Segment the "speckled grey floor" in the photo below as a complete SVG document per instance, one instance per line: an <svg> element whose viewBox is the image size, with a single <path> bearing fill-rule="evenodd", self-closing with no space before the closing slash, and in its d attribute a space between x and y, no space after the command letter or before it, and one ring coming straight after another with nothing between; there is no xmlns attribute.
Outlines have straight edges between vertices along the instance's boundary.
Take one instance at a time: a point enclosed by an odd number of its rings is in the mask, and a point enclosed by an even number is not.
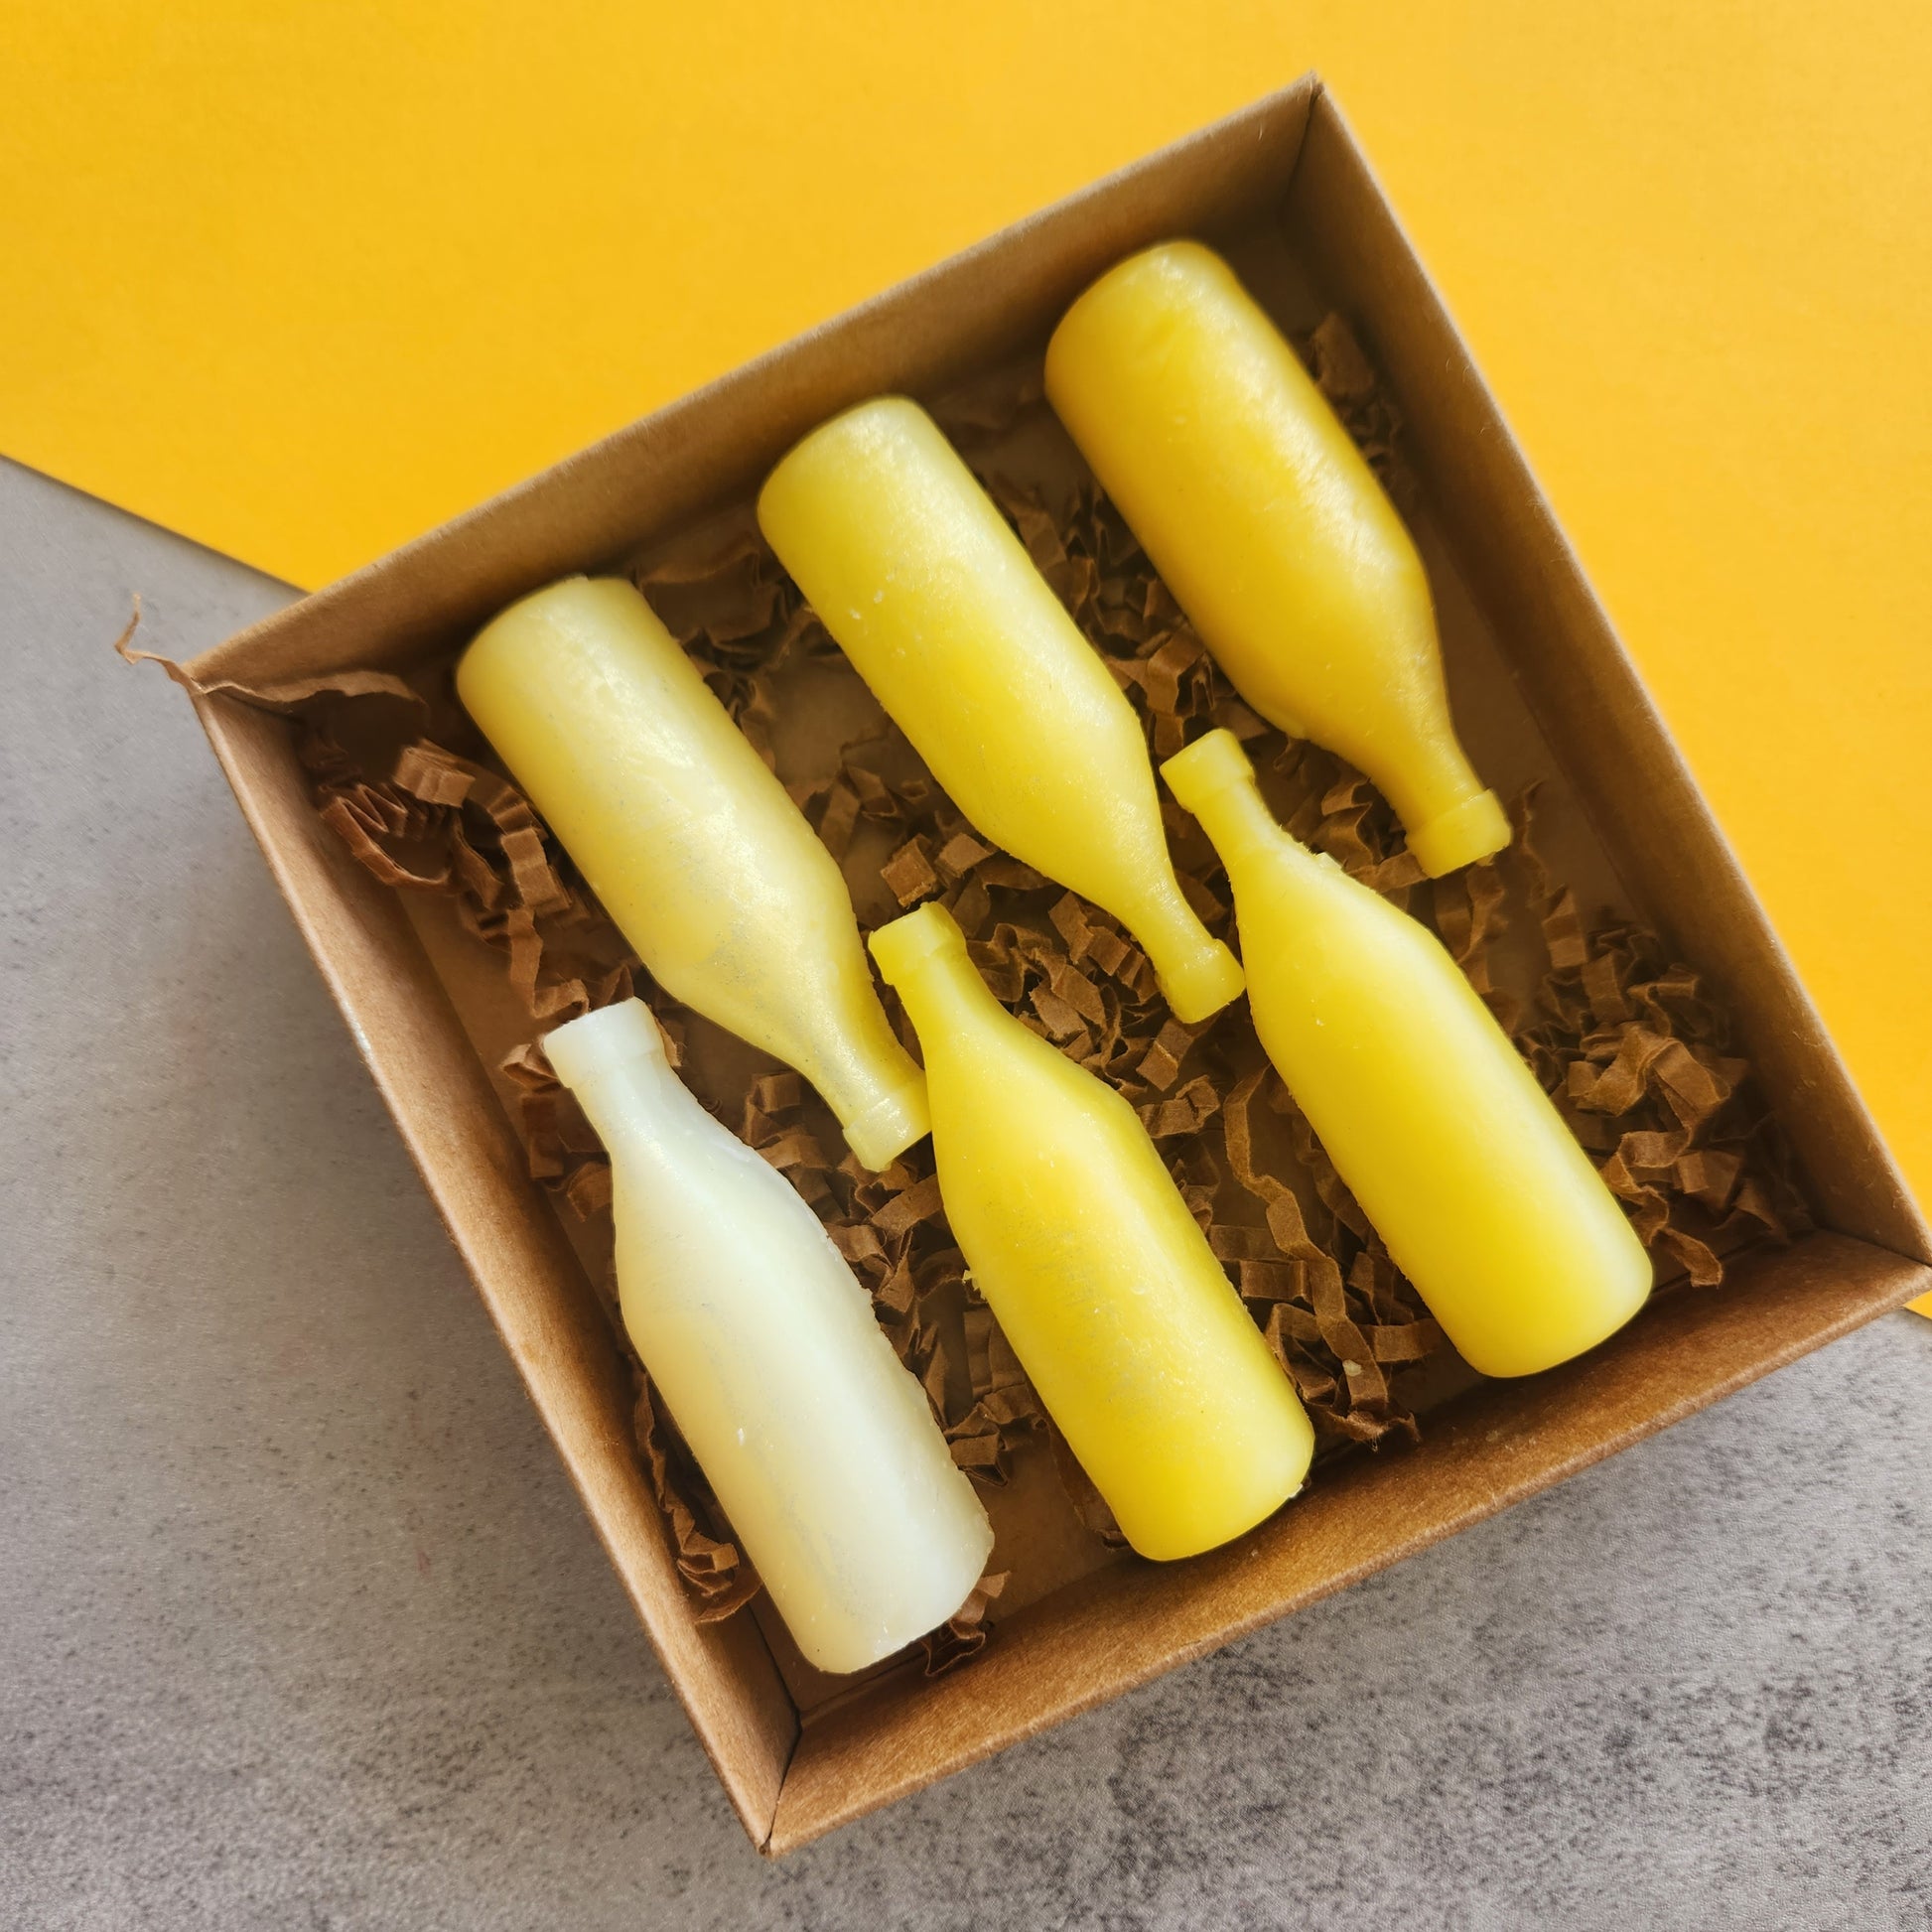
<svg viewBox="0 0 1932 1932"><path fill-rule="evenodd" d="M405 1160L179 694L107 651L138 587L152 646L186 655L283 599L283 588L18 469L0 466L5 1136L0 1238L0 1923L10 1927L1912 1927L1932 1925L1932 1324L1897 1315L1497 1522L771 1868L744 1844Z"/></svg>

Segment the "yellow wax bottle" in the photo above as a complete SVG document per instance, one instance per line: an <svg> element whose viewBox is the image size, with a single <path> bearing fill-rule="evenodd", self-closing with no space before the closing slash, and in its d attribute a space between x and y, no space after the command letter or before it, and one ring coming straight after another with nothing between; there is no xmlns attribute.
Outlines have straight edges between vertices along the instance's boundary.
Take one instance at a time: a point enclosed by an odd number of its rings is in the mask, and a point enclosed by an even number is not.
<svg viewBox="0 0 1932 1932"><path fill-rule="evenodd" d="M515 604L481 632L457 666L458 695L659 984L680 1001L804 1073L834 1110L858 1159L879 1170L928 1131L922 1077L890 1029L867 964L847 887L835 861L639 593L627 581L575 579L558 583Z"/></svg>
<svg viewBox="0 0 1932 1932"><path fill-rule="evenodd" d="M1429 583L1412 540L1363 458L1279 331L1219 257L1195 242L1175 242L1134 256L1102 277L1067 311L1046 349L1045 388L1053 407L1216 659L1254 710L1293 736L1310 738L1358 765L1392 802L1424 871L1437 877L1502 849L1510 837L1505 814L1464 757L1450 721Z"/></svg>
<svg viewBox="0 0 1932 1932"><path fill-rule="evenodd" d="M1047 1410L1140 1555L1175 1559L1218 1546L1258 1523L1301 1487L1313 1449L1313 1429L1126 1100L1004 1011L980 979L951 914L931 902L871 934L872 951L916 1026L926 1062L938 1176L950 1226L981 1291Z"/></svg>
<svg viewBox="0 0 1932 1932"><path fill-rule="evenodd" d="M1203 1020L1238 994L1242 978L1233 954L1202 927L1175 881L1145 742L1130 704L966 466L925 413L904 398L879 398L844 414L807 437L775 469L759 497L758 518L770 544L875 694L974 825L1009 852L1118 916L1145 946L1171 1006L1184 1022Z"/></svg>
<svg viewBox="0 0 1932 1932"><path fill-rule="evenodd" d="M1162 773L1213 842L1232 883L1247 971L1251 1013L1261 1041L1341 1176L1457 1350L1483 1375L1509 1377L1548 1368L1597 1344L1636 1313L1652 1286L1651 1262L1624 1214L1523 1060L1447 950L1425 926L1282 831L1260 797L1249 760L1230 732L1214 731L1164 764Z"/></svg>

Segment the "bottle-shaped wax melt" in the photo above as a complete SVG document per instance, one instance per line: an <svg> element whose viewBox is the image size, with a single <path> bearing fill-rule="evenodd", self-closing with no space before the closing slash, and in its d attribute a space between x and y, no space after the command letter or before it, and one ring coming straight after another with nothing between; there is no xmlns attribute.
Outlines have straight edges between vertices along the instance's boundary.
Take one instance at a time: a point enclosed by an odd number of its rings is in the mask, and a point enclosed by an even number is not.
<svg viewBox="0 0 1932 1932"><path fill-rule="evenodd" d="M956 1466L917 1381L896 1358L865 1294L815 1215L784 1177L702 1108L669 1067L654 1019L633 999L559 1027L543 1042L555 1072L576 1095L612 1157L619 1289L624 1326L800 1650L818 1669L843 1673L862 1669L943 1622L966 1599L990 1553L994 1534L969 1479Z"/></svg>
<svg viewBox="0 0 1932 1932"><path fill-rule="evenodd" d="M1246 965L1251 1014L1262 1043L1348 1188L1459 1352L1481 1374L1502 1377L1542 1370L1594 1346L1635 1314L1651 1288L1652 1266L1630 1223L1509 1039L1442 943L1418 921L1281 830L1260 796L1249 761L1231 733L1216 730L1163 764L1163 775L1214 844L1232 885Z"/></svg>
<svg viewBox="0 0 1932 1932"><path fill-rule="evenodd" d="M1335 751L1366 772L1395 806L1422 867L1436 877L1500 850L1510 837L1505 813L1471 768L1451 725L1429 584L1412 540L1363 458L1279 331L1219 257L1194 242L1176 242L1137 254L1102 277L1068 311L1048 344L1044 383L1051 404L1203 640L1250 706L1281 729Z"/></svg>
<svg viewBox="0 0 1932 1932"><path fill-rule="evenodd" d="M1174 1560L1220 1545L1258 1523L1301 1487L1313 1449L1312 1427L1125 1098L1011 1017L983 984L951 914L933 901L871 934L873 952L916 1027L926 1061L937 1171L950 1226L978 1286L1044 1405L1139 1554Z"/></svg>
<svg viewBox="0 0 1932 1932"><path fill-rule="evenodd" d="M972 823L1007 851L1118 916L1144 945L1171 1005L1182 1020L1202 1020L1240 992L1240 970L1230 951L1207 933L1181 894L1170 859L1145 741L1130 704L964 463L925 413L904 398L881 398L849 411L807 437L774 470L759 497L758 518L775 552L880 701Z"/></svg>
<svg viewBox="0 0 1932 1932"><path fill-rule="evenodd" d="M495 619L468 648L457 670L458 695L659 984L685 1004L804 1073L838 1116L852 1149L867 1166L880 1170L927 1131L922 1077L890 1029L868 967L848 891L835 861L639 593L625 581L575 578L531 595Z"/></svg>

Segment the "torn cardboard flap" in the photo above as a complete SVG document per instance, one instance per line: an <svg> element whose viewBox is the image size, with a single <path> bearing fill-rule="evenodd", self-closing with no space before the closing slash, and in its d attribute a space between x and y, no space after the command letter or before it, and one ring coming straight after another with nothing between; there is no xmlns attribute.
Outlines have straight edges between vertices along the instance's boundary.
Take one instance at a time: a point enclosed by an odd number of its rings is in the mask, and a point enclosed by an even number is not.
<svg viewBox="0 0 1932 1932"><path fill-rule="evenodd" d="M1718 1286L1727 1254L1810 1226L1785 1145L1700 979L1634 924L1589 922L1536 850L1533 794L1517 801L1514 844L1494 861L1427 883L1380 794L1331 755L1266 728L1229 688L1117 514L1088 481L1057 504L992 471L982 480L1141 716L1156 759L1219 723L1241 736L1284 825L1435 929L1524 1053L1674 1285ZM1166 1011L1147 958L1111 917L998 849L963 818L892 727L866 740L826 743L790 792L846 868L858 906L905 907L935 897L951 909L989 986L1012 1013L1130 1100L1331 1453L1418 1436L1432 1369L1451 1353L1263 1056L1243 1005L1190 1030ZM357 862L395 889L448 896L476 943L492 949L534 1024L532 1038L505 1059L533 1177L587 1219L610 1212L610 1168L587 1122L541 1058L540 1031L639 990L677 1049L691 1018L656 989L520 791L498 769L429 735L433 717L460 735L444 666L412 683L366 671L232 694L291 716L318 810ZM846 1154L823 1109L796 1074L768 1062L736 1092L701 1096L800 1191L865 1286L901 1361L919 1379L959 1465L988 1486L1008 1482L1017 1456L1050 1455L1078 1519L1109 1546L1120 1539L1104 1504L1047 1420L951 1240L926 1143L871 1175ZM768 762L782 675L799 660L857 680L743 512L635 573L640 587ZM633 1358L638 1449L700 1618L730 1616L758 1585ZM1347 328L1331 317L1313 337L1315 373L1395 495L1404 494L1396 417ZM1035 367L1007 372L936 414L975 446L1042 407ZM1189 818L1166 803L1184 891L1214 931L1232 923L1217 860ZM987 1577L950 1625L924 1641L929 1672L963 1661L985 1644L1006 1574ZM1523 985L1504 985L1497 944L1516 905L1534 925L1541 970Z"/></svg>

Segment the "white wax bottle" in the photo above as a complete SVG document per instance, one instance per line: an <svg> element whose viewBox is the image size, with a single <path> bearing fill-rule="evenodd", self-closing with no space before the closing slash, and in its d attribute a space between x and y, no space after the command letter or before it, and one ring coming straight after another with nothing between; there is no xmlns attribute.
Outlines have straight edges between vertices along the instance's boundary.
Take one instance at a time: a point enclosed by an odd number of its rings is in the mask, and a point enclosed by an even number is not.
<svg viewBox="0 0 1932 1932"><path fill-rule="evenodd" d="M625 1328L801 1652L816 1668L841 1674L862 1669L941 1623L959 1607L982 1573L994 1534L969 1478L956 1466L921 1390L876 1322L867 1296L811 1209L781 1175L705 1110L670 1069L654 1018L632 999L562 1026L543 1041L556 1075L572 1089L613 1159L619 1290Z"/></svg>

